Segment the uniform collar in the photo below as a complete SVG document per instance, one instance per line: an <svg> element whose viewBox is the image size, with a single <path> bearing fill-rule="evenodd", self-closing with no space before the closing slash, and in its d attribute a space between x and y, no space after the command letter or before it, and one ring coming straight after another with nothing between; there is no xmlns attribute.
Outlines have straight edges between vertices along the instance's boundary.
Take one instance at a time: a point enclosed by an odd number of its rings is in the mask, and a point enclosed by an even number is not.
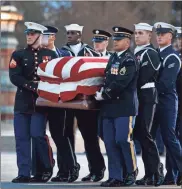
<svg viewBox="0 0 182 189"><path fill-rule="evenodd" d="M106 49L101 53L102 55L103 56L107 56L107 50Z"/></svg>
<svg viewBox="0 0 182 189"><path fill-rule="evenodd" d="M57 52L55 45L52 50L51 48L52 52L53 51Z"/></svg>
<svg viewBox="0 0 182 189"><path fill-rule="evenodd" d="M117 55L118 57L126 51L127 49L126 50L118 52L117 51Z"/></svg>
<svg viewBox="0 0 182 189"><path fill-rule="evenodd" d="M159 47L160 52L164 51L167 47L171 46L171 44L167 46L161 48Z"/></svg>
<svg viewBox="0 0 182 189"><path fill-rule="evenodd" d="M142 50L146 47L150 45L151 44L145 44L147 45L136 46L135 51L134 49L134 54L135 54Z"/></svg>

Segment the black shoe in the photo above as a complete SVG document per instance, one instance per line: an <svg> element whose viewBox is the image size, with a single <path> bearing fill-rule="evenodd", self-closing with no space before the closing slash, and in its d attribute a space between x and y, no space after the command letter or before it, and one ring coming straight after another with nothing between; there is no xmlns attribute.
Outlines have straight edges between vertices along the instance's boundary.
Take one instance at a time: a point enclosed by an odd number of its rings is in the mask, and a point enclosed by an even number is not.
<svg viewBox="0 0 182 189"><path fill-rule="evenodd" d="M70 170L68 179L68 183L73 182L77 180L79 176L80 165L77 163L75 167L71 170Z"/></svg>
<svg viewBox="0 0 182 189"><path fill-rule="evenodd" d="M81 181L85 182L93 180L92 179L93 174L91 173L81 179Z"/></svg>
<svg viewBox="0 0 182 189"><path fill-rule="evenodd" d="M164 176L159 174L159 173L155 174L154 175L154 186L157 186L155 187L162 185L164 181Z"/></svg>
<svg viewBox="0 0 182 189"><path fill-rule="evenodd" d="M177 186L181 186L182 184L182 172L180 173L179 174L177 180Z"/></svg>
<svg viewBox="0 0 182 189"><path fill-rule="evenodd" d="M103 168L101 171L94 173L93 173L91 178L93 182L97 182L103 179L104 177L104 173L106 169L107 168Z"/></svg>
<svg viewBox="0 0 182 189"><path fill-rule="evenodd" d="M108 181L102 182L100 186L103 187L119 187L124 186L124 182L116 179L113 179L109 178L111 179L106 180Z"/></svg>
<svg viewBox="0 0 182 189"><path fill-rule="evenodd" d="M52 171L47 171L49 172L43 172L42 174L38 174L32 177L30 180L31 183L45 183L49 181L49 180L52 176Z"/></svg>
<svg viewBox="0 0 182 189"><path fill-rule="evenodd" d="M24 176L19 176L15 178L11 181L14 183L29 183L30 179L30 177Z"/></svg>
<svg viewBox="0 0 182 189"><path fill-rule="evenodd" d="M138 174L138 167L133 173L127 174L127 175L124 181L124 185L127 186L131 186L132 185L136 182L136 178Z"/></svg>
<svg viewBox="0 0 182 189"><path fill-rule="evenodd" d="M66 174L60 174L58 173L55 178L54 176L51 180L51 182L68 182L68 175Z"/></svg>
<svg viewBox="0 0 182 189"><path fill-rule="evenodd" d="M136 180L135 184L138 185L154 185L153 176L147 176L145 175L142 179L138 180Z"/></svg>
<svg viewBox="0 0 182 189"><path fill-rule="evenodd" d="M163 180L165 181L161 184L164 185L176 185L175 181L171 181Z"/></svg>

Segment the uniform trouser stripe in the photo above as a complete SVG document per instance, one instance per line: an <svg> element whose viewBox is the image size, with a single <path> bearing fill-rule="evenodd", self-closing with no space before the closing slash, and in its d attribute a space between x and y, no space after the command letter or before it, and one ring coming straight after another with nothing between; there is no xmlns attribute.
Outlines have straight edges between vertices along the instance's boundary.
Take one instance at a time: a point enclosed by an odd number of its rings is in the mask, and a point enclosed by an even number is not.
<svg viewBox="0 0 182 189"><path fill-rule="evenodd" d="M131 154L133 165L134 170L136 170L137 166L136 167L136 162L135 153L133 140L131 140L131 136L133 132L132 123L133 125L133 118L131 115L129 118L129 130L128 137L128 141L130 144L130 148Z"/></svg>

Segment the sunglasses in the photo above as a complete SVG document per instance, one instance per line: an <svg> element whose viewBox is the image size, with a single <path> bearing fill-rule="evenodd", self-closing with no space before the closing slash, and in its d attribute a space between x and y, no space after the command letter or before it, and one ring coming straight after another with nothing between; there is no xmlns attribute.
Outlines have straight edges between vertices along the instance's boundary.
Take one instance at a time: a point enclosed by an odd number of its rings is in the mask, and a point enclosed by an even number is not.
<svg viewBox="0 0 182 189"><path fill-rule="evenodd" d="M67 31L67 35L72 34L70 35L75 35L79 33L75 31Z"/></svg>

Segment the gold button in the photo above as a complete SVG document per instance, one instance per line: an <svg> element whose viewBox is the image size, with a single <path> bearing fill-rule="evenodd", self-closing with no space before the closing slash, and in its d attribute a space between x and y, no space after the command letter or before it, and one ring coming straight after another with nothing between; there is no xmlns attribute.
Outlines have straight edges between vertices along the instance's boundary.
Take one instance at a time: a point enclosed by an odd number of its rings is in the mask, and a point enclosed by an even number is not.
<svg viewBox="0 0 182 189"><path fill-rule="evenodd" d="M34 58L37 59L37 57Z"/></svg>
<svg viewBox="0 0 182 189"><path fill-rule="evenodd" d="M24 85L27 86L27 84Z"/></svg>
<svg viewBox="0 0 182 189"><path fill-rule="evenodd" d="M36 64L38 64L37 60L35 63Z"/></svg>
<svg viewBox="0 0 182 189"><path fill-rule="evenodd" d="M34 77L35 80L38 78Z"/></svg>
<svg viewBox="0 0 182 189"><path fill-rule="evenodd" d="M30 87L31 89L31 86Z"/></svg>
<svg viewBox="0 0 182 189"><path fill-rule="evenodd" d="M37 55L37 53L34 53L34 55Z"/></svg>
<svg viewBox="0 0 182 189"><path fill-rule="evenodd" d="M37 67L34 68L37 69Z"/></svg>

